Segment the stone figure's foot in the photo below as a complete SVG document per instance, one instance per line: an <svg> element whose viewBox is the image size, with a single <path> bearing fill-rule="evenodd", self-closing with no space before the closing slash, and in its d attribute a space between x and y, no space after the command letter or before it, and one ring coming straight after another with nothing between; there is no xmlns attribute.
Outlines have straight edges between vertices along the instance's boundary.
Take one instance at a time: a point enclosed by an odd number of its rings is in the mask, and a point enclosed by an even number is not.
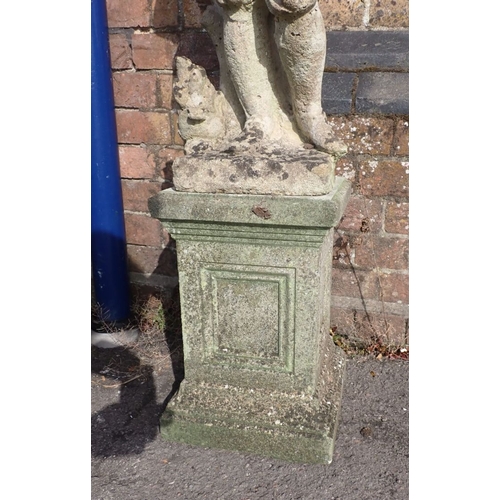
<svg viewBox="0 0 500 500"><path fill-rule="evenodd" d="M240 152L247 151L251 149L255 149L257 145L263 142L269 133L270 125L264 120L252 119L248 119L242 132L229 142L226 152Z"/></svg>
<svg viewBox="0 0 500 500"><path fill-rule="evenodd" d="M327 137L323 140L320 139L316 141L315 145L318 150L325 152L332 155L337 158L345 156L348 152L348 148L346 144L341 141L335 140L333 136Z"/></svg>
<svg viewBox="0 0 500 500"><path fill-rule="evenodd" d="M308 114L305 113L301 115L297 115L297 121L306 138L319 150L327 153L337 158L344 156L348 150L347 145L337 139L330 124L326 120L324 113Z"/></svg>
<svg viewBox="0 0 500 500"><path fill-rule="evenodd" d="M276 148L276 144L282 147L299 147L300 143L300 139L295 133L293 137L288 138L277 124L271 119L267 117L250 117L247 121L243 130L240 134L230 141L224 152L237 153L248 151L257 152L265 152L271 148Z"/></svg>

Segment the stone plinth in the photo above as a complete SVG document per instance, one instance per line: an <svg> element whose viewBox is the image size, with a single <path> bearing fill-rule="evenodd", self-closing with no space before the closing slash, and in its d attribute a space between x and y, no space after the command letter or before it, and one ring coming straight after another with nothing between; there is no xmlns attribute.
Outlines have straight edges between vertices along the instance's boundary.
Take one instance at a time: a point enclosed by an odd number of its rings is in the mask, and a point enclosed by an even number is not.
<svg viewBox="0 0 500 500"><path fill-rule="evenodd" d="M333 243L333 228L340 220L349 196L350 184L343 178L336 178L331 193L321 196L271 196L265 195L179 192L168 188L149 200L151 215L159 219L177 242L177 246L185 365L185 378L177 395L171 401L161 420L161 432L164 439L196 445L250 452L291 461L326 463L331 461L339 413L345 361L343 353L333 342L329 334L331 266Z"/></svg>

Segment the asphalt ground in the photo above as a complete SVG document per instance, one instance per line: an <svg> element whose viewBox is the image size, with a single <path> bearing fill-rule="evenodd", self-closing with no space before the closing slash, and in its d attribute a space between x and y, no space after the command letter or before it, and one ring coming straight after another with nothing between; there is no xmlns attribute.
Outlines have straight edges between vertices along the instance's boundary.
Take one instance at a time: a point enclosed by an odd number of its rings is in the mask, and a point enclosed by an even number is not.
<svg viewBox="0 0 500 500"><path fill-rule="evenodd" d="M91 414L92 436L91 495L94 500L219 499L243 500L266 499L405 500L409 498L409 361L358 357L348 359L339 426L333 460L330 465L310 465L290 463L264 457L223 450L201 448L165 441L158 433L158 419L164 401L176 380L171 365L159 370L142 362L132 350L125 348L102 349L92 346L92 393ZM133 368L141 363L140 376Z"/></svg>

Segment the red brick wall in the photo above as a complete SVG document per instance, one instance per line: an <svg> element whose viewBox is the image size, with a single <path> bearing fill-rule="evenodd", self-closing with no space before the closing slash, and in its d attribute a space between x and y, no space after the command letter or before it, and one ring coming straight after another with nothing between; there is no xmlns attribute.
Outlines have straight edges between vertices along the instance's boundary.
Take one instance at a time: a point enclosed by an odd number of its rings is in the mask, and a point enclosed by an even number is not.
<svg viewBox="0 0 500 500"><path fill-rule="evenodd" d="M337 174L347 177L353 184L351 197L338 230L333 267L332 296L332 325L338 326L338 332L363 341L372 340L399 347L406 346L408 342L408 231L408 195L409 189L408 168L408 120L397 117L379 117L353 116L349 117L334 117L332 121L339 134L349 146L349 154L337 163Z"/></svg>
<svg viewBox="0 0 500 500"><path fill-rule="evenodd" d="M176 111L172 101L173 63L175 55L185 55L209 71L217 70L217 59L208 35L201 30L200 19L204 6L211 0L182 0L183 11L179 11L177 0L107 0L108 17L123 194L131 280L160 286L171 284L176 278L175 252L168 234L155 219L150 218L147 208L147 199L163 188L171 186L171 162L182 153L182 140L176 130ZM350 115L330 117L340 138L349 145L349 154L337 164L337 174L348 177L353 183L353 193L338 232L333 272L332 323L339 333L362 339L376 335L382 336L385 343L402 346L407 344L408 266L408 120L403 117ZM351 28L361 29L408 28L408 0L319 0L327 30Z"/></svg>

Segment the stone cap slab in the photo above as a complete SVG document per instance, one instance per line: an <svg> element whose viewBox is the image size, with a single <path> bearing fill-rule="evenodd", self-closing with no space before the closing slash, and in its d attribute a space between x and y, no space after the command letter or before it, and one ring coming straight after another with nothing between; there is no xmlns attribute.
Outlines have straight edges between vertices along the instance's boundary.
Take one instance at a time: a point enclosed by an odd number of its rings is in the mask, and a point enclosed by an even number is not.
<svg viewBox="0 0 500 500"><path fill-rule="evenodd" d="M248 151L234 152L229 149L225 151L199 151L176 159L173 164L173 180L176 190L181 191L201 193L252 194L295 196L314 196L327 194L332 190L334 178L334 161L332 156L316 150L300 148L294 149L279 148L269 151L254 149Z"/></svg>
<svg viewBox="0 0 500 500"><path fill-rule="evenodd" d="M339 223L350 195L351 183L343 177L336 177L332 191L326 195L316 196L280 196L237 194L180 192L170 188L162 191L150 199L148 203L150 212L153 217L165 221L181 221L257 225L331 228Z"/></svg>

